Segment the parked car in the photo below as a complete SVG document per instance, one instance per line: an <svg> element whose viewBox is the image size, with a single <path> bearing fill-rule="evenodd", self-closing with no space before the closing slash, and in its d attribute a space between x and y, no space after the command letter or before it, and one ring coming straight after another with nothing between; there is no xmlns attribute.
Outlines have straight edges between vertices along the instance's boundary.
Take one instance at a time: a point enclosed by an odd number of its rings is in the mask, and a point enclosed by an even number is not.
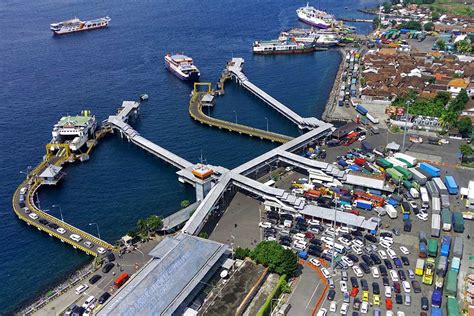
<svg viewBox="0 0 474 316"><path fill-rule="evenodd" d="M367 274L371 272L370 269L370 268L366 263L362 262L361 261L360 265L359 265L363 272Z"/></svg>
<svg viewBox="0 0 474 316"><path fill-rule="evenodd" d="M419 281L416 280L412 280L411 282L414 293L421 293L421 287Z"/></svg>
<svg viewBox="0 0 474 316"><path fill-rule="evenodd" d="M396 294L395 299L396 303L399 304L403 304L403 296L400 294Z"/></svg>
<svg viewBox="0 0 474 316"><path fill-rule="evenodd" d="M390 260L388 259L384 259L384 263L387 269L392 269L393 267L393 266Z"/></svg>
<svg viewBox="0 0 474 316"><path fill-rule="evenodd" d="M384 277L388 276L388 272L385 266L383 265L379 265L378 268L380 272L380 274L383 278Z"/></svg>
<svg viewBox="0 0 474 316"><path fill-rule="evenodd" d="M327 298L329 301L333 301L335 296L336 292L334 289L330 289L328 292Z"/></svg>
<svg viewBox="0 0 474 316"><path fill-rule="evenodd" d="M356 265L352 267L354 273L358 278L362 278L363 277L363 273L360 267Z"/></svg>
<svg viewBox="0 0 474 316"><path fill-rule="evenodd" d="M429 301L427 297L423 296L422 298L421 296L421 309L425 311L427 311L429 308Z"/></svg>
<svg viewBox="0 0 474 316"><path fill-rule="evenodd" d="M107 292L105 292L99 297L98 301L100 304L104 304L107 300L109 297L110 299L111 294Z"/></svg>
<svg viewBox="0 0 474 316"><path fill-rule="evenodd" d="M98 283L96 282L102 278L102 276L100 275L96 274L94 275L89 279L89 283L92 284Z"/></svg>
<svg viewBox="0 0 474 316"><path fill-rule="evenodd" d="M76 294L79 295L81 294L88 289L89 286L86 284L82 284L76 288L75 291Z"/></svg>
<svg viewBox="0 0 474 316"><path fill-rule="evenodd" d="M110 262L106 264L102 267L102 272L104 273L108 273L115 265L114 263Z"/></svg>

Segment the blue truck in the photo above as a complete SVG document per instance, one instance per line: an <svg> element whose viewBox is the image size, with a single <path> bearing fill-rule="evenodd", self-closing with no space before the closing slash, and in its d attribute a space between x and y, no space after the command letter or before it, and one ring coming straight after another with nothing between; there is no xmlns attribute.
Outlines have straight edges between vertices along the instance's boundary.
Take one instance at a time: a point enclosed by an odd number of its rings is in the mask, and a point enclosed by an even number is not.
<svg viewBox="0 0 474 316"><path fill-rule="evenodd" d="M362 105L358 104L357 103L355 110L360 113L360 114L365 115L368 113L368 110L363 107Z"/></svg>
<svg viewBox="0 0 474 316"><path fill-rule="evenodd" d="M441 308L442 298L442 293L440 289L435 289L432 294L431 302L433 308Z"/></svg>
<svg viewBox="0 0 474 316"><path fill-rule="evenodd" d="M448 257L450 252L451 241L451 237L447 235L445 235L444 237L443 235L441 246L441 256L443 256Z"/></svg>
<svg viewBox="0 0 474 316"><path fill-rule="evenodd" d="M453 176L445 176L444 182L449 194L456 195L458 194L458 186Z"/></svg>
<svg viewBox="0 0 474 316"><path fill-rule="evenodd" d="M344 168L348 166L348 163L343 160L344 159L340 159L339 158L338 163L341 167L345 167Z"/></svg>
<svg viewBox="0 0 474 316"><path fill-rule="evenodd" d="M354 206L361 209L367 210L371 210L372 208L372 203L368 201L360 199L354 201L353 206Z"/></svg>
<svg viewBox="0 0 474 316"><path fill-rule="evenodd" d="M424 171L428 173L431 177L439 177L440 175L440 169L431 165L431 164L424 162L423 162L419 164L419 168Z"/></svg>
<svg viewBox="0 0 474 316"><path fill-rule="evenodd" d="M438 308L432 308L431 313L430 315L433 316L442 316L442 309Z"/></svg>

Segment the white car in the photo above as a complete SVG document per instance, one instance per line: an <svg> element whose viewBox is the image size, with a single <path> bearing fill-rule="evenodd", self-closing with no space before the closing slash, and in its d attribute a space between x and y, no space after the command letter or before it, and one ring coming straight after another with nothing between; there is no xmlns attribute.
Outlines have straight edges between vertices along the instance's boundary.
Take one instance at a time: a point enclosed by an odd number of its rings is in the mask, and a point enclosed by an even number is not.
<svg viewBox="0 0 474 316"><path fill-rule="evenodd" d="M337 236L338 234L338 232L332 227L330 227L326 229L324 233L325 234L331 236L335 236L333 235Z"/></svg>
<svg viewBox="0 0 474 316"><path fill-rule="evenodd" d="M357 246L361 248L365 245L364 244L361 240L357 239L353 239L351 242L353 246L354 245Z"/></svg>
<svg viewBox="0 0 474 316"><path fill-rule="evenodd" d="M402 311L397 311L397 316L405 316L405 313Z"/></svg>
<svg viewBox="0 0 474 316"><path fill-rule="evenodd" d="M330 272L325 268L321 268L321 271L323 275L326 279L329 279L331 276Z"/></svg>
<svg viewBox="0 0 474 316"><path fill-rule="evenodd" d="M340 310L340 314L343 315L347 315L349 307L349 304L347 303L343 303Z"/></svg>
<svg viewBox="0 0 474 316"><path fill-rule="evenodd" d="M39 218L37 214L35 213L31 213L28 215L31 219L36 220Z"/></svg>
<svg viewBox="0 0 474 316"><path fill-rule="evenodd" d="M284 220L283 225L285 228L291 228L293 224L294 223L290 220Z"/></svg>
<svg viewBox="0 0 474 316"><path fill-rule="evenodd" d="M356 265L355 264L352 268L354 273L358 278L362 278L363 277L363 273L360 267Z"/></svg>
<svg viewBox="0 0 474 316"><path fill-rule="evenodd" d="M390 286L386 286L384 287L385 297L390 298L392 297L392 293L391 288Z"/></svg>
<svg viewBox="0 0 474 316"><path fill-rule="evenodd" d="M439 142L443 144L449 144L450 143L449 140L445 139L440 139Z"/></svg>
<svg viewBox="0 0 474 316"><path fill-rule="evenodd" d="M354 264L354 262L346 256L342 256L341 259L341 261L345 263L346 264L348 265L346 266L352 267Z"/></svg>
<svg viewBox="0 0 474 316"><path fill-rule="evenodd" d="M99 254L103 254L107 251L102 247L99 247L98 249L97 247L97 251Z"/></svg>
<svg viewBox="0 0 474 316"><path fill-rule="evenodd" d="M382 250L378 250L378 252L379 256L383 259L387 259L388 258L386 253L385 251L381 249Z"/></svg>
<svg viewBox="0 0 474 316"><path fill-rule="evenodd" d="M391 311L386 311L386 314L384 315L389 316L394 316L393 312Z"/></svg>
<svg viewBox="0 0 474 316"><path fill-rule="evenodd" d="M338 241L346 247L350 247L351 246L351 242L347 239L343 237L339 237L338 240Z"/></svg>
<svg viewBox="0 0 474 316"><path fill-rule="evenodd" d="M265 239L268 241L276 241L277 239L276 238L272 236L269 236Z"/></svg>
<svg viewBox="0 0 474 316"><path fill-rule="evenodd" d="M389 275L390 275L392 281L394 282L398 282L399 280L398 276L397 271L396 271L392 269L392 270L389 271Z"/></svg>
<svg viewBox="0 0 474 316"><path fill-rule="evenodd" d="M83 239L78 235L76 234L72 234L71 236L70 234L70 239L77 242L79 242Z"/></svg>
<svg viewBox="0 0 474 316"><path fill-rule="evenodd" d="M296 233L298 234L294 234L293 237L293 238L297 240L304 241L305 239L305 234L301 233Z"/></svg>
<svg viewBox="0 0 474 316"><path fill-rule="evenodd" d="M362 247L355 246L357 245L352 245L351 249L358 255L361 255L363 252L361 248Z"/></svg>
<svg viewBox="0 0 474 316"><path fill-rule="evenodd" d="M88 285L87 284L83 284L81 285L75 289L75 293L78 295L82 294L84 291L88 289Z"/></svg>
<svg viewBox="0 0 474 316"><path fill-rule="evenodd" d="M362 314L366 314L368 313L368 309L369 305L367 301L363 301L361 305L360 311Z"/></svg>
<svg viewBox="0 0 474 316"><path fill-rule="evenodd" d="M271 228L272 226L273 225L269 222L261 222L257 225L259 225L259 227L264 228Z"/></svg>
<svg viewBox="0 0 474 316"><path fill-rule="evenodd" d="M321 308L318 312L316 316L326 316L327 314L327 310L325 308Z"/></svg>
<svg viewBox="0 0 474 316"><path fill-rule="evenodd" d="M293 248L301 251L305 250L305 247L301 244L296 241L293 244Z"/></svg>
<svg viewBox="0 0 474 316"><path fill-rule="evenodd" d="M394 241L393 242L393 238L389 237L381 237L379 243L380 245L380 242L386 243L387 244L392 245Z"/></svg>
<svg viewBox="0 0 474 316"><path fill-rule="evenodd" d="M342 234L346 233L349 233L349 228L346 226L340 226L342 227L338 227L337 230L339 233L344 233Z"/></svg>
<svg viewBox="0 0 474 316"><path fill-rule="evenodd" d="M403 290L404 288L405 293L410 293L411 291L411 286L409 282L407 281L403 281L402 284Z"/></svg>
<svg viewBox="0 0 474 316"><path fill-rule="evenodd" d="M65 229L61 227L60 227L56 229L57 232L61 234L62 234L66 233L66 229Z"/></svg>
<svg viewBox="0 0 474 316"><path fill-rule="evenodd" d="M428 221L428 214L423 212L419 212L416 216L418 218L423 221Z"/></svg>
<svg viewBox="0 0 474 316"><path fill-rule="evenodd" d="M361 135L358 140L360 141L364 141L366 138L366 136L365 135Z"/></svg>
<svg viewBox="0 0 474 316"><path fill-rule="evenodd" d="M394 250L390 249L387 249L388 256L392 259L396 258L397 256Z"/></svg>
<svg viewBox="0 0 474 316"><path fill-rule="evenodd" d="M322 236L324 237L321 237L321 241L322 241L327 244L332 244L334 241L334 239L326 236Z"/></svg>
<svg viewBox="0 0 474 316"><path fill-rule="evenodd" d="M340 288L342 293L347 292L347 285L346 281L340 281Z"/></svg>
<svg viewBox="0 0 474 316"><path fill-rule="evenodd" d="M85 309L87 309L97 300L93 297L95 296L89 296L83 304L82 307Z"/></svg>
<svg viewBox="0 0 474 316"><path fill-rule="evenodd" d="M320 223L320 221L319 220L311 219L309 220L308 221L308 225L312 226L319 225Z"/></svg>
<svg viewBox="0 0 474 316"><path fill-rule="evenodd" d="M329 311L332 312L334 312L334 314L337 310L337 303L336 301L332 301L330 305Z"/></svg>
<svg viewBox="0 0 474 316"><path fill-rule="evenodd" d="M89 241L85 241L87 242L84 242L84 245L89 248L93 248L94 246L95 245L91 242Z"/></svg>
<svg viewBox="0 0 474 316"><path fill-rule="evenodd" d="M317 259L316 258L313 258L309 259L309 262L314 265L314 266L319 267L321 266L321 262Z"/></svg>
<svg viewBox="0 0 474 316"><path fill-rule="evenodd" d="M387 242L382 240L382 241L379 242L379 245L387 250L391 248L391 244Z"/></svg>
<svg viewBox="0 0 474 316"><path fill-rule="evenodd" d="M400 249L400 250L403 254L408 255L410 254L410 252L405 246L401 246Z"/></svg>
<svg viewBox="0 0 474 316"><path fill-rule="evenodd" d="M372 272L373 279L374 278L378 278L380 277L380 273L378 268L375 266L371 268Z"/></svg>

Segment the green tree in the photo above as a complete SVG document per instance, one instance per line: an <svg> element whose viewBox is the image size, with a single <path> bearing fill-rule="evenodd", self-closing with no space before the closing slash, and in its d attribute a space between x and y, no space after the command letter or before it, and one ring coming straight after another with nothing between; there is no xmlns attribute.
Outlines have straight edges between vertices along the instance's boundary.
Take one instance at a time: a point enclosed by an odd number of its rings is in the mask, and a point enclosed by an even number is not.
<svg viewBox="0 0 474 316"><path fill-rule="evenodd" d="M373 27L374 29L378 29L380 27L381 23L381 21L379 17L377 15L373 20Z"/></svg>
<svg viewBox="0 0 474 316"><path fill-rule="evenodd" d="M434 24L432 22L428 22L424 24L423 27L426 32L429 32L434 30Z"/></svg>
<svg viewBox="0 0 474 316"><path fill-rule="evenodd" d="M208 237L209 237L207 232L200 232L198 236L198 237L206 239L208 239Z"/></svg>
<svg viewBox="0 0 474 316"><path fill-rule="evenodd" d="M258 244L251 254L252 259L261 264L268 267L271 272L277 273L281 275L285 274L291 277L297 271L298 267L297 257L295 253L289 249L285 249L275 241L263 241Z"/></svg>
<svg viewBox="0 0 474 316"><path fill-rule="evenodd" d="M446 47L446 41L441 39L438 39L436 42L436 46L440 49L438 50L444 51Z"/></svg>
<svg viewBox="0 0 474 316"><path fill-rule="evenodd" d="M433 11L432 14L431 18L434 22L435 21L439 20L440 16L441 16L439 12L435 11Z"/></svg>
<svg viewBox="0 0 474 316"><path fill-rule="evenodd" d="M416 30L421 31L422 27L421 23L418 21L409 21L402 23L400 27L401 28L413 30Z"/></svg>
<svg viewBox="0 0 474 316"><path fill-rule="evenodd" d="M458 117L457 113L456 113L452 111L446 111L440 116L439 120L442 127L448 129L456 124L457 117Z"/></svg>
<svg viewBox="0 0 474 316"><path fill-rule="evenodd" d="M297 272L298 268L298 261L297 256L292 250L288 249L283 249L283 253L280 258L277 269L277 273L281 275L285 274L291 277L292 276Z"/></svg>
<svg viewBox="0 0 474 316"><path fill-rule="evenodd" d="M474 153L474 151L471 145L467 144L461 144L459 148L462 156L461 160L465 159L464 158L464 157L473 155Z"/></svg>
<svg viewBox="0 0 474 316"><path fill-rule="evenodd" d="M397 25L397 21L395 20L391 20L390 23L392 27L395 27Z"/></svg>
<svg viewBox="0 0 474 316"><path fill-rule="evenodd" d="M183 200L182 202L181 200L180 206L181 204L181 208L185 208L189 206L190 205L190 201L188 200Z"/></svg>
<svg viewBox="0 0 474 316"><path fill-rule="evenodd" d="M392 9L392 4L389 2L384 2L383 5L383 9L384 13L390 13Z"/></svg>
<svg viewBox="0 0 474 316"><path fill-rule="evenodd" d="M457 127L459 130L459 131L463 137L469 137L472 133L472 123L470 118L468 117L462 117L457 123Z"/></svg>
<svg viewBox="0 0 474 316"><path fill-rule="evenodd" d="M146 220L148 232L153 232L157 230L161 227L162 223L162 220L160 216L155 215L151 215Z"/></svg>
<svg viewBox="0 0 474 316"><path fill-rule="evenodd" d="M250 249L246 248L237 247L234 254L235 258L243 260L244 259L247 257L249 257L251 253Z"/></svg>
<svg viewBox="0 0 474 316"><path fill-rule="evenodd" d="M137 227L139 235L141 233L147 233L148 229L146 220L144 219L139 219L137 223Z"/></svg>
<svg viewBox="0 0 474 316"><path fill-rule="evenodd" d="M471 52L471 44L469 40L461 40L457 42L456 42L455 46L458 52L464 53L468 53Z"/></svg>

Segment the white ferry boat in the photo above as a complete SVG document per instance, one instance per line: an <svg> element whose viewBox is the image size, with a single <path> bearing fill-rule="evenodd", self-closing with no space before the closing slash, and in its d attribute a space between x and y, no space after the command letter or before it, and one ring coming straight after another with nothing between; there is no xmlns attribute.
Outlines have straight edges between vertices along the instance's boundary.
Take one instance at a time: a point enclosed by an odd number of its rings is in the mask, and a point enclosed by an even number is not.
<svg viewBox="0 0 474 316"><path fill-rule="evenodd" d="M335 21L335 17L323 11L317 9L311 6L310 7L308 2L307 5L296 10L299 20L307 24L323 29L329 28Z"/></svg>
<svg viewBox="0 0 474 316"><path fill-rule="evenodd" d="M253 44L253 53L258 54L287 54L306 53L315 51L315 45L306 43L298 43L294 41L289 40L285 41L273 40L268 41L255 41Z"/></svg>
<svg viewBox="0 0 474 316"><path fill-rule="evenodd" d="M61 118L58 123L54 125L52 132L52 137L51 144L68 144L72 151L77 151L84 146L88 139L92 138L97 127L96 117L91 115L89 110L83 110L80 115L72 116L66 116Z"/></svg>
<svg viewBox="0 0 474 316"><path fill-rule="evenodd" d="M282 41L292 40L298 43L313 43L317 40L318 36L318 35L313 29L309 30L305 29L292 29L288 31L282 31L279 36L277 40Z"/></svg>
<svg viewBox="0 0 474 316"><path fill-rule="evenodd" d="M112 18L107 16L101 18L85 21L81 21L80 19L76 18L56 23L50 24L50 28L54 35L60 35L72 33L77 32L92 30L107 27Z"/></svg>
<svg viewBox="0 0 474 316"><path fill-rule="evenodd" d="M182 54L176 54L172 55L168 53L165 57L165 64L166 68L178 77L179 79L189 81L195 81L199 80L200 74L199 69L193 64L193 60L192 58Z"/></svg>
<svg viewBox="0 0 474 316"><path fill-rule="evenodd" d="M316 41L316 46L321 47L331 47L336 45L339 43L339 39L337 35L333 34L320 34L317 40Z"/></svg>

